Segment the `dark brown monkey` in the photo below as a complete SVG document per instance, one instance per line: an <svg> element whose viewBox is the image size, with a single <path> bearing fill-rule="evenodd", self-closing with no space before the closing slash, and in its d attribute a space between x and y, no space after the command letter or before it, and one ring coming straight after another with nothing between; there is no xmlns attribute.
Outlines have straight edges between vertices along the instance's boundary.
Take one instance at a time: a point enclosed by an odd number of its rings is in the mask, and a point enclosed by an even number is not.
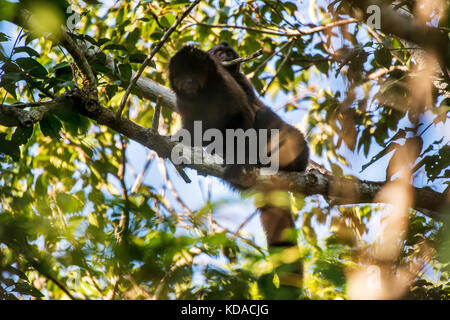
<svg viewBox="0 0 450 320"><path fill-rule="evenodd" d="M239 78L240 72L231 73L221 66L222 57L212 54L208 54L191 46L185 46L172 57L169 66L169 78L171 86L176 94L178 108L182 118L183 127L193 134L193 124L197 119L203 122L203 130L211 128L219 129L223 134L228 129L280 129L280 166L286 170L302 171L306 165L308 156L308 149L302 134L297 130L284 122L255 96L252 99L253 87L243 75ZM287 207L282 208L266 203L261 209L261 220L266 233L269 247L296 245L296 240L286 234L288 230L294 227L292 216ZM237 174L242 173L241 167L228 165L224 174L226 179L232 178ZM242 186L232 184L235 188L242 189ZM301 147L301 153L297 152Z"/></svg>
<svg viewBox="0 0 450 320"><path fill-rule="evenodd" d="M309 148L302 133L298 130L285 122L256 96L254 88L250 82L240 70L240 65L236 64L225 68L239 84L246 94L249 102L256 111L254 129L279 129L280 134L279 141L279 167L281 170L301 172L305 170L308 163L309 155ZM261 210L261 220L267 235L269 245L274 246L283 246L296 245L295 241L283 238L282 231L294 227L294 222L291 214L289 210L283 210L277 207L267 206ZM209 50L208 53L216 57L221 61L230 61L240 57L234 49L226 42L222 42ZM273 189L276 190L276 185Z"/></svg>
<svg viewBox="0 0 450 320"><path fill-rule="evenodd" d="M202 121L202 135L205 130L214 128L220 130L224 138L226 129L241 129L246 130L254 127L255 111L248 101L245 93L241 87L223 67L217 59L203 51L192 46L185 46L172 57L169 64L169 78L171 86L176 94L176 101L182 120L183 127L194 136L194 121ZM235 164L226 165L225 180L231 180L242 172L247 165ZM242 189L241 185L233 184L237 189ZM221 157L227 154L226 147ZM204 146L210 143L204 142ZM239 150L235 150L236 156ZM248 145L244 148L248 150Z"/></svg>

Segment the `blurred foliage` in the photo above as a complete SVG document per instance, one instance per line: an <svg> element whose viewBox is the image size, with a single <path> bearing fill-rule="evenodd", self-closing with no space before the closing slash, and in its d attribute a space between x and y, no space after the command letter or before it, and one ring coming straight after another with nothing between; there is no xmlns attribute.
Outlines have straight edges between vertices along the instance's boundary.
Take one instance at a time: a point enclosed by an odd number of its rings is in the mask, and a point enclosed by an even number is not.
<svg viewBox="0 0 450 320"><path fill-rule="evenodd" d="M386 206L369 204L331 208L320 198L295 195L293 205L301 229L298 234L302 256L292 258L289 252L281 253L278 260L268 260L266 249L257 247L253 238L214 226L215 213L222 204L207 202L201 210L179 214L170 201L147 180L132 193L124 177L128 171L126 138L75 113L58 112L30 128L0 126L0 299L36 298L143 299L346 299L347 272L361 263L360 256L370 251L369 244L377 219L387 211ZM160 50L145 71L144 76L167 86L167 64L171 56L187 42L205 49L227 40L244 57L262 48L264 55L244 64L243 69L259 92L277 99L288 97L283 111L307 110L303 122L313 155L337 175L347 176L352 163L364 170L371 167L380 159L397 154L403 145L415 144L419 150L412 165L413 180L422 185L429 183L442 192L449 187L450 161L449 135L436 137L427 133L448 120L450 108L447 79L441 74L437 76L444 89L433 86L428 98L418 99L410 83L422 80L417 61L406 43L360 24L350 24L302 36L287 36L230 27L212 27L218 24L268 30L301 30L347 17L352 8L348 1L310 1L308 5L295 1L213 1L201 2ZM58 42L58 35L26 28L18 10L26 7L32 16L76 22L74 12L80 13L80 21L74 28L81 38L99 46L104 52L89 62L97 77L100 102L107 107L116 108L130 79L132 70L136 71L152 47L185 9L190 1L117 1L111 6L94 1L71 1L72 12L67 1L40 1L38 12L34 0L12 2L0 0L0 18L17 26L0 31L0 97L5 104L46 100L82 85L72 59ZM412 209L396 265L420 259L425 243L430 252L404 297L415 299L448 299L450 295L450 250L449 225L432 220ZM300 258L305 263L305 277L302 290L286 291L280 283L276 267ZM134 92L127 117L147 128L152 121L154 101L138 100L140 93ZM178 116L164 109L161 133L172 133L179 125ZM448 15L435 9L428 18L446 31L450 29ZM104 65L107 55L114 57L122 77L113 81ZM406 9L413 13L414 1L401 1ZM370 77L380 70L388 71L377 77ZM386 179L381 171L379 180Z"/></svg>

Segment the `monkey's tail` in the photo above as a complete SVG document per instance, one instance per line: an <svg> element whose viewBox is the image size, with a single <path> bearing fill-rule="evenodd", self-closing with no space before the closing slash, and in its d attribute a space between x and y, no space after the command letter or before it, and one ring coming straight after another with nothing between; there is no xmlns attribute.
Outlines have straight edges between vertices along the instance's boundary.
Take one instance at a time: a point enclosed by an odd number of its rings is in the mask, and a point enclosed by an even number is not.
<svg viewBox="0 0 450 320"><path fill-rule="evenodd" d="M266 205L260 208L262 225L266 234L267 241L270 255L276 267L275 270L278 274L280 279L280 284L300 288L303 280L303 265L298 246L295 232L293 232L295 225L290 209Z"/></svg>

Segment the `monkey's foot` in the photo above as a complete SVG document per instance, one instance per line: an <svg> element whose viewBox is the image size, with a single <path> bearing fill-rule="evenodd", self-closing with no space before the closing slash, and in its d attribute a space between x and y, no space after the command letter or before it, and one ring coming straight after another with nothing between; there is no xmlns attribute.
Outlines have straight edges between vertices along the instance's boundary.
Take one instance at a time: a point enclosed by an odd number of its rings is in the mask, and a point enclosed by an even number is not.
<svg viewBox="0 0 450 320"><path fill-rule="evenodd" d="M254 166L250 165L228 165L225 169L224 175L224 179L230 182L234 186L239 189L247 189L251 187L255 184L256 180L256 171Z"/></svg>

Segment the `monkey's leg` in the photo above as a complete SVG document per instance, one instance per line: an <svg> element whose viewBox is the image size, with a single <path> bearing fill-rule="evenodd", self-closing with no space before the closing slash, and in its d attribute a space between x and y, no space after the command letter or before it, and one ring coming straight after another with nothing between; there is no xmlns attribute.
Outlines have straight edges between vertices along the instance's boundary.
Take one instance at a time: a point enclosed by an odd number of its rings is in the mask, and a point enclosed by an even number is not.
<svg viewBox="0 0 450 320"><path fill-rule="evenodd" d="M274 191L263 193L265 205L260 207L261 213L261 222L266 234L270 257L274 266L274 271L278 276L280 283L279 288L271 288L278 292L269 293L270 297L274 299L297 299L302 296L303 268L302 258L297 243L296 234L294 231L295 226L288 202L289 197L286 192ZM261 279L267 288L271 287L270 280L271 275L267 275Z"/></svg>

